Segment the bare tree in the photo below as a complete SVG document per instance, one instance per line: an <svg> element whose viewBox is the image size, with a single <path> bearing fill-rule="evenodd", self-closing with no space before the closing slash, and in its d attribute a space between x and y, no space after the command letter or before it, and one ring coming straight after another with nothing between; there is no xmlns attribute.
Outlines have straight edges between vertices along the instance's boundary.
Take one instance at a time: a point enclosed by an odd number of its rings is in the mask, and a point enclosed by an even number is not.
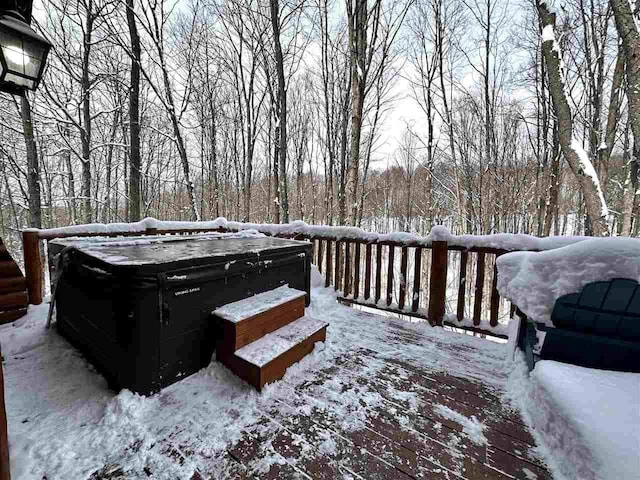
<svg viewBox="0 0 640 480"><path fill-rule="evenodd" d="M560 48L555 39L554 31L556 20L555 16L544 2L538 2L538 10L543 28L543 50L549 81L549 87L555 112L558 119L558 133L561 147L564 155L580 186L580 190L584 197L587 216L590 220L591 229L595 235L608 235L608 227L606 221L608 210L600 185L597 173L584 149L575 136L571 109L564 89L565 81Z"/></svg>

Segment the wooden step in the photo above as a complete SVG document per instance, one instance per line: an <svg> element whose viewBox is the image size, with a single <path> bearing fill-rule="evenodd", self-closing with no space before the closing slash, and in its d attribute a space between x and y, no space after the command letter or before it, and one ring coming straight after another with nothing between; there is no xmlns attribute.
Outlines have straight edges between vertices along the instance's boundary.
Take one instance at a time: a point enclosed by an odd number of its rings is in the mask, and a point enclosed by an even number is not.
<svg viewBox="0 0 640 480"><path fill-rule="evenodd" d="M9 277L22 276L22 272L16 263L12 260L0 260L0 278L5 278Z"/></svg>
<svg viewBox="0 0 640 480"><path fill-rule="evenodd" d="M266 385L282 378L288 367L299 361L312 351L316 342L325 341L327 323L308 316L304 316L232 353L217 350L217 359L237 375L255 387L259 392Z"/></svg>
<svg viewBox="0 0 640 480"><path fill-rule="evenodd" d="M222 337L216 348L228 353L232 353L269 333L278 329L303 316L305 307L305 292L284 286L226 305L215 310L212 314L221 321Z"/></svg>
<svg viewBox="0 0 640 480"><path fill-rule="evenodd" d="M0 311L0 325L12 322L24 316L27 312L27 307L12 309L8 310Z"/></svg>
<svg viewBox="0 0 640 480"><path fill-rule="evenodd" d="M15 292L11 293L0 294L0 310L8 310L27 307L28 303L28 297L27 292Z"/></svg>
<svg viewBox="0 0 640 480"><path fill-rule="evenodd" d="M0 278L0 294L16 292L26 291L26 279L21 276L15 276L17 277Z"/></svg>

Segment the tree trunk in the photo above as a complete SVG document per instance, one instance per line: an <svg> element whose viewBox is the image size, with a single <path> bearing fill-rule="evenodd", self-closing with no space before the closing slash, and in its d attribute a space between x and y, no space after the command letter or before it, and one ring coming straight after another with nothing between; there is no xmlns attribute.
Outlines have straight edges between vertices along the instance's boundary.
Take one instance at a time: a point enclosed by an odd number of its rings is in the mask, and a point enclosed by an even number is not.
<svg viewBox="0 0 640 480"><path fill-rule="evenodd" d="M82 151L82 220L86 223L91 223L93 217L91 203L91 182L92 178L91 167L91 123L92 121L90 108L91 104L91 84L89 76L90 56L92 44L92 38L93 26L95 18L92 11L92 1L89 1L86 12L86 30L83 37L83 48L82 71L81 87L82 93L82 110L83 124L80 132Z"/></svg>
<svg viewBox="0 0 640 480"><path fill-rule="evenodd" d="M366 73L368 6L366 0L354 0L349 2L347 7L351 71L351 127L350 150L350 165L347 173L346 198L351 204L350 222L353 226L357 221L359 172L360 168L360 148L363 108L365 96Z"/></svg>
<svg viewBox="0 0 640 480"><path fill-rule="evenodd" d="M129 135L130 139L129 146L129 166L130 170L129 181L129 199L128 218L129 222L140 221L141 191L141 182L140 131L139 108L140 82L140 65L141 51L140 40L136 24L134 9L134 0L126 0L126 5L127 21L129 30L132 56L131 61L130 83L129 94Z"/></svg>
<svg viewBox="0 0 640 480"><path fill-rule="evenodd" d="M273 34L274 48L278 85L277 99L279 127L278 148L279 160L278 164L279 172L279 189L280 193L279 197L282 223L289 223L289 217L288 190L287 177L287 170L286 166L287 158L287 99L286 84L284 72L284 62L280 38L279 0L270 0L270 9Z"/></svg>
<svg viewBox="0 0 640 480"><path fill-rule="evenodd" d="M29 214L29 225L33 228L42 228L40 184L40 171L32 118L29 100L25 94L21 98L21 114L26 147L27 165L27 175Z"/></svg>
<svg viewBox="0 0 640 480"><path fill-rule="evenodd" d="M635 177L637 183L637 163L631 161L629 145L630 141L630 122L628 122L624 137L623 146L623 162L627 168L626 177L623 189L621 211L621 218L619 224L619 234L623 236L630 236L632 232L632 227L634 204L634 198L636 195L637 185L633 186Z"/></svg>
<svg viewBox="0 0 640 480"><path fill-rule="evenodd" d="M559 45L555 39L555 14L549 11L546 3L539 1L537 5L543 29L543 53L546 64L551 96L558 123L559 142L565 158L577 180L584 197L586 213L590 221L592 233L597 236L608 235L608 228L606 221L608 209L601 190L597 174L587 154L578 140L574 137L572 113L565 90L563 74L561 70L561 53Z"/></svg>
<svg viewBox="0 0 640 480"><path fill-rule="evenodd" d="M626 62L627 95L629 106L629 120L634 141L633 145L631 163L629 167L629 180L634 197L630 200L632 205L637 205L638 179L638 172L640 168L640 33L638 29L638 17L640 13L640 2L631 2L627 0L611 0L610 4L613 8L617 32L622 44ZM628 221L632 220L632 214L637 209L633 206L631 211L627 211ZM635 12L631 8L631 4L635 5ZM638 221L635 221L636 227L637 229ZM631 227L627 225L629 233Z"/></svg>

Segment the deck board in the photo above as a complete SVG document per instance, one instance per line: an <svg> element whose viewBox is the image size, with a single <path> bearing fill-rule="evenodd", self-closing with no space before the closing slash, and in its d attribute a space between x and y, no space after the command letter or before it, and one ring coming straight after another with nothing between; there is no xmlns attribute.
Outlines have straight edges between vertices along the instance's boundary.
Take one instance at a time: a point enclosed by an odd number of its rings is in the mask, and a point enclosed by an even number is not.
<svg viewBox="0 0 640 480"><path fill-rule="evenodd" d="M452 479L467 480L552 478L534 451L535 443L519 415L502 402L500 390L479 381L420 366L393 356L391 351L376 352L361 346L348 356L338 357L303 383L290 383L286 377L278 385L287 392L273 401L256 422L245 429L240 437L227 448L225 454L207 458L198 452L174 442L190 430L206 432L206 424L185 426L183 431L169 433L159 449L160 453L183 467L187 461L194 464L193 480L209 478L312 479L334 479L339 478L399 480L424 479ZM489 444L478 445L465 435L461 425L438 414L436 405L444 405L466 416L475 417L486 425L484 433ZM364 390L379 397L379 403L369 405L364 399L349 406L358 410L360 420L350 429L340 421L345 399L355 397ZM374 378L357 374L360 368L373 362L381 364ZM401 328L394 333L400 341L420 343L419 336L404 333ZM94 479L106 478L118 466L107 466L93 475Z"/></svg>
<svg viewBox="0 0 640 480"><path fill-rule="evenodd" d="M103 421L98 410L96 431L117 438L107 455L93 457L90 474L73 477L97 480L112 478L249 479L408 479L487 480L551 478L536 451L535 442L522 419L502 398L508 372L503 368L506 349L503 345L425 325L407 323L331 304L315 297L308 313L329 323L325 345L316 344L314 352L288 370L282 380L267 386L260 395L218 362L149 398L135 399L113 393L97 384L89 397L77 399L63 371L86 371L86 382L98 380L82 361L69 354L71 346L60 349L61 340L53 335L47 344L36 343L37 349L20 351L6 356L9 389L28 389L54 380L65 400L56 412L61 433L82 409L95 404L119 410L133 401L135 416L125 416L113 427ZM55 397L48 399L46 389L33 392L47 400L42 416L31 415L25 425L20 403L9 404L13 431L28 431L30 438L38 438L39 432L48 432L47 415ZM474 418L483 424L485 443L465 430L465 422L446 413L448 408L467 419ZM36 370L21 362L27 355L38 355L40 369ZM83 445L63 436L62 444L81 450ZM44 435L44 445L53 440ZM48 464L38 470L46 474Z"/></svg>
<svg viewBox="0 0 640 480"><path fill-rule="evenodd" d="M376 353L366 349L358 349L349 359L343 358L319 372L314 379L292 387L293 394L265 415L278 427L263 435L261 441L277 451L297 473L312 478L339 478L347 473L358 478L374 479L401 478L522 479L551 477L533 451L535 443L517 413L505 407L500 400L500 393L491 387L464 378L433 371L425 371L403 362L388 362L375 378L356 377L354 383L343 383L338 387L332 380L344 371L356 369L365 362L376 361ZM332 411L320 411L314 408L308 417L296 413L301 405L319 398L326 405L336 404L340 395L345 395L363 385L383 398L382 406L361 407L367 411L365 423L354 431L346 431L332 416ZM461 425L440 416L432 409L438 404L447 406L459 412L485 421L488 445L476 445L463 435ZM391 390L419 393L421 400L416 412L409 404L390 395ZM335 445L336 453L332 455L324 446L328 442ZM402 417L411 417L411 427L403 426Z"/></svg>

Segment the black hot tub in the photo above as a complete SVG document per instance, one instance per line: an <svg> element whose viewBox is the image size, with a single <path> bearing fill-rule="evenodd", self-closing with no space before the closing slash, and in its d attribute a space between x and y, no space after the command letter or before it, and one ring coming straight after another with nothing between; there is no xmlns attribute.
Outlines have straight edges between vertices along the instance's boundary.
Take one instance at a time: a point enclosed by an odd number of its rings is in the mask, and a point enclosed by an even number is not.
<svg viewBox="0 0 640 480"><path fill-rule="evenodd" d="M50 258L64 250L64 272L60 278L56 294L58 331L82 351L85 355L107 379L114 389L126 388L141 394L150 394L206 366L210 361L215 347L217 330L210 313L217 307L287 284L292 288L307 291L307 305L310 298L310 277L311 243L265 237L244 238L206 237L197 238L157 237L127 241L96 243L75 240L61 240L49 242Z"/></svg>

